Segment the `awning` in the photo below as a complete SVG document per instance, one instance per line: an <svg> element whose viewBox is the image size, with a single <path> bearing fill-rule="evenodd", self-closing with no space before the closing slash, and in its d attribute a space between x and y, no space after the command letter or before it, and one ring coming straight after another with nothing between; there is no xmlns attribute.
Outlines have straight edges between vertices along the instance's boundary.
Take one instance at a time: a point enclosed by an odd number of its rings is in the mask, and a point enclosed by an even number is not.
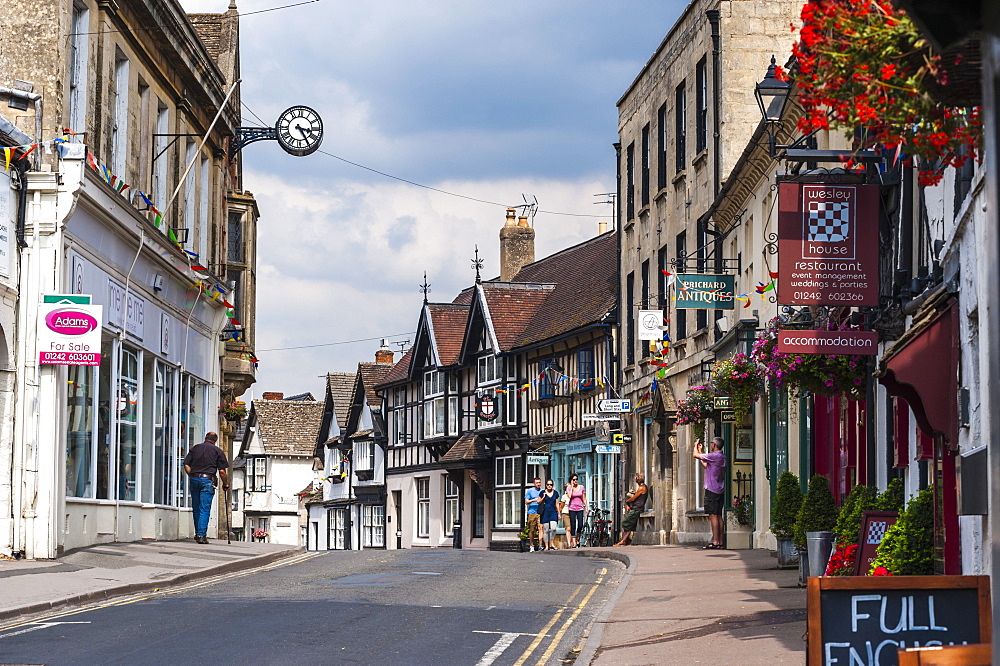
<svg viewBox="0 0 1000 666"><path fill-rule="evenodd" d="M958 376L960 359L959 355L958 316L954 299L949 299L939 307L928 312L913 325L887 352L880 364L880 381L886 388L889 395L903 398L911 408L920 429L929 437L941 436L953 450L958 447Z"/></svg>
<svg viewBox="0 0 1000 666"><path fill-rule="evenodd" d="M469 469L489 467L492 457L485 441L479 434L470 432L462 435L448 451L440 457L439 462L446 469Z"/></svg>

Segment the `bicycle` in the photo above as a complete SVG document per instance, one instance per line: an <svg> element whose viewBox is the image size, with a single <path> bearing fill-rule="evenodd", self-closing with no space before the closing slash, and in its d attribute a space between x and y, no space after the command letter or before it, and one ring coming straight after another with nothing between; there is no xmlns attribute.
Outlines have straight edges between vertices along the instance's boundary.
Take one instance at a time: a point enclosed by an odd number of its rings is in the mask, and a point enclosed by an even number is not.
<svg viewBox="0 0 1000 666"><path fill-rule="evenodd" d="M610 511L599 507L596 503L591 503L589 516L583 526L578 541L582 547L608 547L611 543L611 528Z"/></svg>

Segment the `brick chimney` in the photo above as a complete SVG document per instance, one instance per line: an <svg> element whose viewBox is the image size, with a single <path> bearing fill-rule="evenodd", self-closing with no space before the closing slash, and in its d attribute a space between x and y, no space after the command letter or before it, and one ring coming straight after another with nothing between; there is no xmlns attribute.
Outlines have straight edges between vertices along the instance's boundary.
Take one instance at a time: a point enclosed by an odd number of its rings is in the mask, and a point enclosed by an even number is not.
<svg viewBox="0 0 1000 666"><path fill-rule="evenodd" d="M509 281L518 273L523 266L534 262L534 242L535 232L528 224L527 216L520 216L515 224L515 211L512 207L506 210L506 221L500 232L500 281Z"/></svg>
<svg viewBox="0 0 1000 666"><path fill-rule="evenodd" d="M380 348L375 353L375 359L376 363L385 364L392 364L394 360L394 352L389 348L388 339L382 339Z"/></svg>
<svg viewBox="0 0 1000 666"><path fill-rule="evenodd" d="M261 397L265 400L282 400L284 396L283 392L264 392Z"/></svg>

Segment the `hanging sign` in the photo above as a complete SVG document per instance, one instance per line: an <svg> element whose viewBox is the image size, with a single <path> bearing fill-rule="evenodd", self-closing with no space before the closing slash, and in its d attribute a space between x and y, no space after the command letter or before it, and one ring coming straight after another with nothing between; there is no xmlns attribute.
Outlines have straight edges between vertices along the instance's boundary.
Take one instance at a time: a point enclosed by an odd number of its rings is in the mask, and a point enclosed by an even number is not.
<svg viewBox="0 0 1000 666"><path fill-rule="evenodd" d="M715 396L714 403L715 409L720 410L726 410L731 409L731 396Z"/></svg>
<svg viewBox="0 0 1000 666"><path fill-rule="evenodd" d="M784 305L879 306L879 186L856 184L835 185L783 182L779 184L778 252L778 302Z"/></svg>
<svg viewBox="0 0 1000 666"><path fill-rule="evenodd" d="M871 331L832 331L810 330L783 330L778 332L777 343L777 351L786 354L796 353L803 354L831 354L876 355L878 351L878 333Z"/></svg>
<svg viewBox="0 0 1000 666"><path fill-rule="evenodd" d="M492 393L483 392L477 399L476 407L477 415L480 420L491 422L497 419L496 402Z"/></svg>
<svg viewBox="0 0 1000 666"><path fill-rule="evenodd" d="M897 664L898 647L945 646L991 642L990 580L989 576L926 576L834 577L812 577L808 579L807 598L807 665L812 666L835 664L857 664L891 666Z"/></svg>
<svg viewBox="0 0 1000 666"><path fill-rule="evenodd" d="M527 458L526 464L529 465L542 465L540 466L548 465L550 459L549 455L545 454L544 455L538 454L533 455L529 454Z"/></svg>
<svg viewBox="0 0 1000 666"><path fill-rule="evenodd" d="M87 303L59 302L44 302L48 298L43 296L43 302L39 307L37 329L37 346L39 353L39 363L49 365L77 365L100 366L101 333L103 310L102 306Z"/></svg>
<svg viewBox="0 0 1000 666"><path fill-rule="evenodd" d="M638 340L663 340L663 310L639 310L637 319L638 325Z"/></svg>
<svg viewBox="0 0 1000 666"><path fill-rule="evenodd" d="M735 275L721 274L680 274L676 276L675 293L675 307L681 309L734 309Z"/></svg>

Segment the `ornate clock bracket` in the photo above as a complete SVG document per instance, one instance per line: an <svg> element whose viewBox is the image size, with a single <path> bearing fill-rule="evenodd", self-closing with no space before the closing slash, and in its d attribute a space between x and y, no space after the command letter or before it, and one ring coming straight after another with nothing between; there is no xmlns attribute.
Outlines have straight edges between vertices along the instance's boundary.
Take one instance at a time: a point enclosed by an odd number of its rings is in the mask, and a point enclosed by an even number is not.
<svg viewBox="0 0 1000 666"><path fill-rule="evenodd" d="M237 131L236 135L230 145L230 160L235 159L236 154L244 147L251 143L264 140L277 140L277 130L273 127L239 127Z"/></svg>

